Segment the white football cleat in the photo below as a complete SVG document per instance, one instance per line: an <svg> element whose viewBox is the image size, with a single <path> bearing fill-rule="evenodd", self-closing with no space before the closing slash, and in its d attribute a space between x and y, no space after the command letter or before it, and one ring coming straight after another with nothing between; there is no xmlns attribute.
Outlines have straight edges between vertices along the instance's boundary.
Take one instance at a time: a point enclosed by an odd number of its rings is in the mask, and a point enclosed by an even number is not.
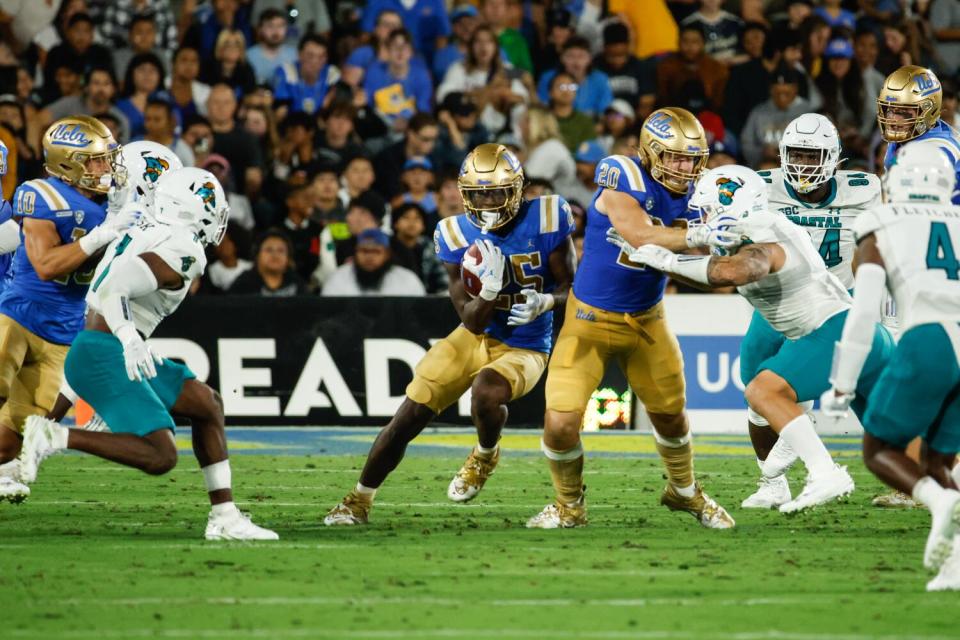
<svg viewBox="0 0 960 640"><path fill-rule="evenodd" d="M235 508L228 514L215 515L212 510L209 515L205 533L205 540L260 541L270 541L279 540L279 535L275 532L261 527L253 523L249 515Z"/></svg>
<svg viewBox="0 0 960 640"><path fill-rule="evenodd" d="M741 508L764 509L771 509L779 507L792 499L788 481L785 474L771 478L762 476L757 484L758 490L743 500L741 504Z"/></svg>
<svg viewBox="0 0 960 640"><path fill-rule="evenodd" d="M952 551L942 565L938 574L926 584L926 591L933 591L960 590L960 536L955 536L952 545Z"/></svg>
<svg viewBox="0 0 960 640"><path fill-rule="evenodd" d="M40 464L49 456L59 451L63 448L54 444L58 438L57 430L64 429L60 424L37 415L32 415L27 418L24 425L23 440L20 456L20 481L26 484L33 483L36 479Z"/></svg>
<svg viewBox="0 0 960 640"><path fill-rule="evenodd" d="M953 550L953 540L960 524L960 492L953 490L946 490L949 495L949 499L940 504L930 506L932 520L930 532L926 543L924 555L924 566L929 569L939 569L951 554Z"/></svg>
<svg viewBox="0 0 960 640"><path fill-rule="evenodd" d="M19 504L28 498L31 492L28 486L12 478L5 476L0 476L0 502L9 502L15 504Z"/></svg>
<svg viewBox="0 0 960 640"><path fill-rule="evenodd" d="M844 466L835 465L831 471L815 476L810 475L802 492L794 499L780 506L779 511L786 514L793 513L829 502L852 493L855 487L854 482Z"/></svg>
<svg viewBox="0 0 960 640"><path fill-rule="evenodd" d="M581 527L587 525L586 508L582 494L578 501L569 505L564 505L558 502L547 505L541 512L527 521L526 528L552 529Z"/></svg>

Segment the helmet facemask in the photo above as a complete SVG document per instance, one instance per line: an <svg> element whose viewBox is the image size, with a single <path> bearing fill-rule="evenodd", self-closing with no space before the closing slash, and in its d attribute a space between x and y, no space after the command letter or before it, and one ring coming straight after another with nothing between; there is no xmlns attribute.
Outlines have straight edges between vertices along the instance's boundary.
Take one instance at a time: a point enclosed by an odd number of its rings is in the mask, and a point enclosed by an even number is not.
<svg viewBox="0 0 960 640"><path fill-rule="evenodd" d="M79 176L71 183L80 188L99 193L107 193L111 187L122 187L126 185L127 179L127 173L119 146L105 153L92 154L82 151L76 151L68 156L68 162L74 166L64 168L63 174L55 174L59 177L68 179L73 176ZM92 172L88 168L88 162L98 159L105 159L110 169L101 173Z"/></svg>
<svg viewBox="0 0 960 640"><path fill-rule="evenodd" d="M679 151L667 149L655 141L649 145L649 169L652 177L673 193L682 194L688 193L691 185L697 180L704 170L708 158L709 152L705 150L701 151Z"/></svg>
<svg viewBox="0 0 960 640"><path fill-rule="evenodd" d="M900 104L884 100L881 98L877 100L877 120L883 139L889 142L903 142L911 140L925 133L930 127L930 120L935 121L939 114L934 115L935 105L934 100L928 99L915 104Z"/></svg>
<svg viewBox="0 0 960 640"><path fill-rule="evenodd" d="M806 194L811 192L830 180L834 176L839 160L839 149L813 146L781 145L781 164L784 175L787 181L798 193Z"/></svg>
<svg viewBox="0 0 960 640"><path fill-rule="evenodd" d="M522 177L518 177L509 185L467 185L460 183L459 188L464 204L468 218L473 224L486 230L495 229L503 226L510 222L518 213L522 195Z"/></svg>

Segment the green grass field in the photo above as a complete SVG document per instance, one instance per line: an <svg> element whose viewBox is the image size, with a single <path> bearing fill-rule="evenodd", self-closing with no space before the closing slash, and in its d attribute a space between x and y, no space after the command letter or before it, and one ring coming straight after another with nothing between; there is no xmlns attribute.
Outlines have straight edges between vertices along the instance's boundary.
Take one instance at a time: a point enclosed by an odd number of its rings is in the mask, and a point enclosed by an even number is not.
<svg viewBox="0 0 960 640"><path fill-rule="evenodd" d="M756 468L749 456L703 456L697 465L706 488L738 518L735 531L702 530L688 515L671 513L657 504L663 477L657 459L624 455L587 458L589 527L580 530L530 531L522 523L551 499L546 464L538 456L506 453L495 476L476 502L465 506L446 503L445 486L462 460L459 448L441 456L413 451L379 494L370 525L360 529L325 529L320 518L354 482L362 458L355 456L234 456L236 498L259 522L281 532L280 543L222 544L202 541L207 508L200 475L189 455L168 477L153 478L88 457L62 455L45 463L31 500L20 506L0 505L0 589L3 605L0 638L459 638L688 638L775 639L958 638L958 593L926 594L921 558L929 516L925 511L895 512L870 508L869 499L882 489L855 458L849 458L859 489L850 501L790 518L738 509L740 500L752 490Z"/></svg>

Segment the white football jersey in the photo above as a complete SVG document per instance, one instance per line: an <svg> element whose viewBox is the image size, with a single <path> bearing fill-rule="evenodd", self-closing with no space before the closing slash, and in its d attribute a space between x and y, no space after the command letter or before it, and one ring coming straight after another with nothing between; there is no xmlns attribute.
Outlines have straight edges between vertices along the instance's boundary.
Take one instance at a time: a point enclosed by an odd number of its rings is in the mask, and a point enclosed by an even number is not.
<svg viewBox="0 0 960 640"><path fill-rule="evenodd" d="M182 277L185 283L178 290L158 289L144 296L130 300L130 307L136 329L148 338L162 320L173 313L188 294L191 282L202 275L206 266L206 258L203 246L193 233L185 228L145 221L141 221L139 225L131 228L108 246L104 258L97 267L92 284L86 296L88 308L100 313L102 309L98 292L98 285L109 269L123 269L124 263L146 253L154 253Z"/></svg>
<svg viewBox="0 0 960 640"><path fill-rule="evenodd" d="M774 243L780 245L787 257L780 271L769 274L758 281L739 287L739 291L769 323L776 330L789 339L798 339L814 331L832 316L850 308L852 300L845 287L825 266L818 253L811 244L805 231L780 214L771 211L759 214L750 214L742 218L740 227L753 244Z"/></svg>
<svg viewBox="0 0 960 640"><path fill-rule="evenodd" d="M853 224L860 214L881 204L881 185L878 176L869 173L846 171L837 171L831 182L831 193L822 203L812 204L802 201L790 185L785 180L781 169L758 172L768 185L768 197L771 210L782 213L797 225L803 227L827 267L849 291L854 285L852 263L855 247Z"/></svg>
<svg viewBox="0 0 960 640"><path fill-rule="evenodd" d="M960 206L945 204L886 204L860 217L855 227L857 238L862 238L871 233L875 234L878 248L885 264L888 287L891 291L897 307L901 332L924 323L960 322L960 211Z"/></svg>

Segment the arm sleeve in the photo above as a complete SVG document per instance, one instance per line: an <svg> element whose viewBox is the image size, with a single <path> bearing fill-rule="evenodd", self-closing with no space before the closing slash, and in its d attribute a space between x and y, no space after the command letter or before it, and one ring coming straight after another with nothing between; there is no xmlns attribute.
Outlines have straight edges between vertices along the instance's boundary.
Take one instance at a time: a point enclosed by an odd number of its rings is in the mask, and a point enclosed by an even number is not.
<svg viewBox="0 0 960 640"><path fill-rule="evenodd" d="M874 263L866 263L859 266L856 274L854 303L846 319L840 342L836 346L830 381L839 391L852 392L856 389L857 382L872 345L876 323L880 320L881 303L885 290L886 274L884 268Z"/></svg>

